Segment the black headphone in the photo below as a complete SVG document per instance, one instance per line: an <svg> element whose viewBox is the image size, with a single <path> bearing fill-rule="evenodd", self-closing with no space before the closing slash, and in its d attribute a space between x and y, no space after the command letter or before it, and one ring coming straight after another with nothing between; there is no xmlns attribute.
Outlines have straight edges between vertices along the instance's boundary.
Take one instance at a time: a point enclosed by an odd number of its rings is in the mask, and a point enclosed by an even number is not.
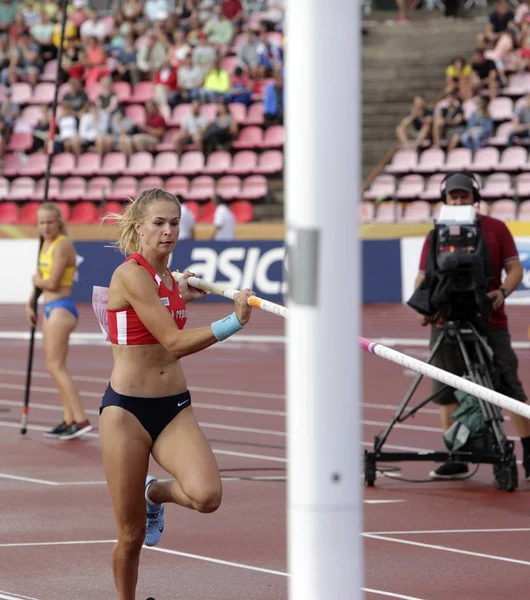
<svg viewBox="0 0 530 600"><path fill-rule="evenodd" d="M462 174L469 178L472 184L473 190L472 190L474 201L474 203L478 203L481 201L480 188L480 183L477 178L473 173L466 171L452 171L445 176L440 183L441 187L440 189L441 199L442 203L446 203L446 187L445 183L448 178L456 174Z"/></svg>

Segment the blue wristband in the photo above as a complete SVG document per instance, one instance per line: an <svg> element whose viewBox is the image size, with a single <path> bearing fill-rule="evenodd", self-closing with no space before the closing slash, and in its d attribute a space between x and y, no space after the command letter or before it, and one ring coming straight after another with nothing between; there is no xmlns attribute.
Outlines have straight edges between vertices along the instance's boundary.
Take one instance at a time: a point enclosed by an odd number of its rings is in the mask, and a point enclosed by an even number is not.
<svg viewBox="0 0 530 600"><path fill-rule="evenodd" d="M239 321L235 312L221 320L216 321L211 324L211 328L214 335L218 341L222 341L226 339L242 329L244 327Z"/></svg>

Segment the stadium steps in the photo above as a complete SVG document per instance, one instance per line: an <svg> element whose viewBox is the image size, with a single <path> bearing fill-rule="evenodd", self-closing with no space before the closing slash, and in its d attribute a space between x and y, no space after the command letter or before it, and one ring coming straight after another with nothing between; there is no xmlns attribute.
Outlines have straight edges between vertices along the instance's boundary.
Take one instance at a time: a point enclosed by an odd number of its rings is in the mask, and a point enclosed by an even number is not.
<svg viewBox="0 0 530 600"><path fill-rule="evenodd" d="M440 18L425 22L400 25L370 24L368 35L363 38L363 77L363 179L374 168L395 141L395 128L401 118L408 114L413 96L421 92L429 102L438 96L445 84L445 69L454 57L461 55L468 59L473 51L476 34L483 30L484 22L471 19L457 21Z"/></svg>

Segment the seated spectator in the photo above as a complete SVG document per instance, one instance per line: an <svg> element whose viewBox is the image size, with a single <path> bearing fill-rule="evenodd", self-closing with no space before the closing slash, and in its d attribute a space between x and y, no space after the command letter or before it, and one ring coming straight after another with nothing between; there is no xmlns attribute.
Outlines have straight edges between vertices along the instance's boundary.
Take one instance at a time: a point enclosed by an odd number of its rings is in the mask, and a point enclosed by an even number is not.
<svg viewBox="0 0 530 600"><path fill-rule="evenodd" d="M478 107L472 114L467 123L465 131L461 135L460 140L462 145L474 152L483 146L485 146L487 141L494 133L494 122L489 113L488 105L490 100L484 97L480 97L478 101Z"/></svg>
<svg viewBox="0 0 530 600"><path fill-rule="evenodd" d="M72 103L64 99L62 107L62 116L57 120L58 134L55 139L54 153L70 152L78 156L81 154L81 141L78 135L78 121Z"/></svg>
<svg viewBox="0 0 530 600"><path fill-rule="evenodd" d="M15 22L15 18L17 13L18 7L15 3L10 0L1 0L0 5L0 34L7 33L10 26L12 26Z"/></svg>
<svg viewBox="0 0 530 600"><path fill-rule="evenodd" d="M267 34L263 34L261 38L260 45L258 46L259 62L259 66L263 67L265 72L270 72L276 69L282 68L283 64L283 48L277 43L268 38Z"/></svg>
<svg viewBox="0 0 530 600"><path fill-rule="evenodd" d="M284 104L284 88L283 75L281 71L277 71L275 74L275 81L267 84L264 91L263 109L265 125L268 126L276 124L283 124Z"/></svg>
<svg viewBox="0 0 530 600"><path fill-rule="evenodd" d="M225 15L220 4L213 7L213 13L210 19L205 23L203 31L207 36L208 42L226 50L226 47L230 46L232 43L234 35L234 24ZM221 52L224 56L225 51Z"/></svg>
<svg viewBox="0 0 530 600"><path fill-rule="evenodd" d="M200 98L200 93L204 80L204 74L200 67L193 65L191 53L185 57L184 64L178 69L178 84L180 100L184 102Z"/></svg>
<svg viewBox="0 0 530 600"><path fill-rule="evenodd" d="M73 0L72 5L72 10L69 10L70 7L67 8L68 17L76 26L79 29L82 24L88 19L88 14L89 10L88 6L88 0ZM61 9L60 5L58 8Z"/></svg>
<svg viewBox="0 0 530 600"><path fill-rule="evenodd" d="M207 126L202 136L202 143L205 156L207 156L218 149L219 146L227 144L237 137L238 131L238 127L230 112L227 104L220 100L217 104L217 112L214 121Z"/></svg>
<svg viewBox="0 0 530 600"><path fill-rule="evenodd" d="M108 122L99 110L95 104L91 103L86 103L83 109L79 122L78 134L80 139L82 150L86 150L95 144L98 137L103 136L107 133Z"/></svg>
<svg viewBox="0 0 530 600"><path fill-rule="evenodd" d="M267 6L266 13L264 17L264 21L270 24L271 30L282 30L284 21L285 13L285 0L267 0Z"/></svg>
<svg viewBox="0 0 530 600"><path fill-rule="evenodd" d="M166 123L164 118L160 113L158 107L154 101L150 100L145 104L146 116L146 123L135 126L137 131L130 136L123 136L120 141L121 151L130 157L135 152L151 150L162 140L166 127Z"/></svg>
<svg viewBox="0 0 530 600"><path fill-rule="evenodd" d="M119 144L122 138L126 138L132 135L134 131L134 127L129 118L125 116L124 112L119 108L112 116L110 122L110 132L97 136L96 141L96 150L101 157L113 150L115 146Z"/></svg>
<svg viewBox="0 0 530 600"><path fill-rule="evenodd" d="M20 34L17 44L11 50L9 66L0 73L0 83L10 86L14 83L21 77L27 78L28 82L34 87L38 82L38 78L42 69L42 60L40 56L39 46L31 37L28 31L24 30Z"/></svg>
<svg viewBox="0 0 530 600"><path fill-rule="evenodd" d="M156 20L159 13L163 11L168 12L169 10L169 5L167 0L146 0L144 4L143 10L144 16L147 20L152 22Z"/></svg>
<svg viewBox="0 0 530 600"><path fill-rule="evenodd" d="M499 87L499 75L495 64L492 60L486 59L483 49L475 49L472 60L472 67L475 74L475 81L473 87L474 94L478 94L483 88L488 88L489 90L490 99L496 98Z"/></svg>
<svg viewBox="0 0 530 600"><path fill-rule="evenodd" d="M174 141L175 152L180 155L183 151L184 145L194 143L199 151L202 151L202 136L208 124L208 118L200 112L201 106L200 101L196 99L191 102L191 112L183 119L179 133L175 136Z"/></svg>
<svg viewBox="0 0 530 600"><path fill-rule="evenodd" d="M48 105L43 104L40 108L40 116L38 121L32 131L33 140L33 144L30 152L33 153L41 150L45 150L46 146L45 145L49 137L50 121L51 110Z"/></svg>
<svg viewBox="0 0 530 600"><path fill-rule="evenodd" d="M244 14L242 5L240 0L223 0L222 5L223 12L227 19L228 19L233 23L235 28L238 29L242 26L243 22Z"/></svg>
<svg viewBox="0 0 530 600"><path fill-rule="evenodd" d="M507 146L514 146L514 138L519 137L526 137L530 135L530 94L525 95L525 102L520 104L516 109L511 122L511 131L508 137Z"/></svg>
<svg viewBox="0 0 530 600"><path fill-rule="evenodd" d="M215 47L208 42L206 34L201 30L198 35L198 43L192 52L192 58L193 64L201 69L204 75L209 72L216 59L217 54Z"/></svg>
<svg viewBox="0 0 530 600"><path fill-rule="evenodd" d="M216 4L216 0L198 0L196 8L197 8L197 17L202 26L207 21L212 17L214 5Z"/></svg>
<svg viewBox="0 0 530 600"><path fill-rule="evenodd" d="M140 80L140 72L137 63L137 51L135 47L135 40L134 35L128 34L126 37L125 47L119 50L115 56L115 69L120 80L128 82L133 88Z"/></svg>
<svg viewBox="0 0 530 600"><path fill-rule="evenodd" d="M171 67L169 57L166 57L160 70L155 74L153 79L154 89L154 101L160 106L174 106L178 97L177 88L177 68Z"/></svg>
<svg viewBox="0 0 530 600"><path fill-rule="evenodd" d="M0 33L0 73L5 69L7 69L9 65L11 53L8 36L3 33Z"/></svg>
<svg viewBox="0 0 530 600"><path fill-rule="evenodd" d="M137 65L141 75L145 76L151 79L156 72L159 71L166 57L166 46L165 41L161 32L156 33L150 29L146 34L146 41L137 52Z"/></svg>
<svg viewBox="0 0 530 600"><path fill-rule="evenodd" d="M101 81L102 86L102 90L95 103L97 108L100 113L100 117L102 121L107 123L107 129L112 117L119 107L119 103L118 98L112 88L112 80L109 76L105 76Z"/></svg>
<svg viewBox="0 0 530 600"><path fill-rule="evenodd" d="M78 36L78 28L74 22L67 16L65 28L63 48L67 46L67 41L72 39L77 40ZM54 27L52 38L52 42L54 47L58 49L60 42L61 38L62 22L62 12L61 15Z"/></svg>
<svg viewBox="0 0 530 600"><path fill-rule="evenodd" d="M79 32L79 36L82 43L88 43L89 39L94 38L97 42L103 43L107 35L107 28L104 22L98 19L98 14L96 8L87 8L86 11L87 19L80 25Z"/></svg>
<svg viewBox="0 0 530 600"><path fill-rule="evenodd" d="M62 101L69 104L74 113L79 113L82 109L85 104L89 99L86 93L83 88L83 84L80 78L70 78L68 82L70 88L70 92L66 93Z"/></svg>
<svg viewBox="0 0 530 600"><path fill-rule="evenodd" d="M465 122L463 110L457 92L453 92L449 95L447 105L434 113L432 136L434 146L440 147L442 138L448 141L448 145L447 150L448 152L457 146L459 142L460 136L465 130Z"/></svg>
<svg viewBox="0 0 530 600"><path fill-rule="evenodd" d="M108 59L103 45L98 41L96 37L91 37L87 40L84 57L85 55L85 84L87 87L99 82L100 79L106 75L110 74L107 63Z"/></svg>
<svg viewBox="0 0 530 600"><path fill-rule="evenodd" d="M186 34L182 29L178 29L174 34L174 40L172 45L170 49L170 60L171 66L175 67L179 67L184 61L187 55L191 53L192 49L190 45L186 41Z"/></svg>
<svg viewBox="0 0 530 600"><path fill-rule="evenodd" d="M462 101L464 101L472 97L473 77L473 69L470 63L466 63L465 58L456 57L446 69L446 93L458 92Z"/></svg>
<svg viewBox="0 0 530 600"><path fill-rule="evenodd" d="M126 0L121 5L115 16L116 23L128 23L131 28L131 32L135 30L137 23L141 23L143 16L143 3L138 0Z"/></svg>
<svg viewBox="0 0 530 600"><path fill-rule="evenodd" d="M256 77L260 61L259 49L262 42L258 38L256 31L248 27L245 35L246 41L239 46L237 53L238 65L243 69L247 69L251 77Z"/></svg>
<svg viewBox="0 0 530 600"><path fill-rule="evenodd" d="M497 0L496 4L496 8L489 16L489 20L485 27L484 33L477 36L478 46L484 40L488 48L493 48L496 42L498 41L500 34L507 31L510 23L514 21L514 14L510 9L507 0Z"/></svg>
<svg viewBox="0 0 530 600"><path fill-rule="evenodd" d="M216 58L212 67L206 76L201 94L201 102L216 102L218 98L222 97L230 91L230 78L228 72L221 68L221 62L219 58Z"/></svg>
<svg viewBox="0 0 530 600"><path fill-rule="evenodd" d="M39 44L40 54L45 60L50 60L55 58L57 54L57 49L53 44L53 30L54 26L45 10L41 8L39 21L30 27L30 33L34 40Z"/></svg>
<svg viewBox="0 0 530 600"><path fill-rule="evenodd" d="M419 95L414 98L412 109L409 115L402 120L396 129L397 137L402 146L406 147L417 148L428 138L431 133L433 117L432 111L426 108L424 96Z"/></svg>
<svg viewBox="0 0 530 600"><path fill-rule="evenodd" d="M241 67L236 67L231 78L231 86L229 92L225 95L225 99L229 104L234 102L243 104L248 107L252 103L253 83L246 72L245 73Z"/></svg>

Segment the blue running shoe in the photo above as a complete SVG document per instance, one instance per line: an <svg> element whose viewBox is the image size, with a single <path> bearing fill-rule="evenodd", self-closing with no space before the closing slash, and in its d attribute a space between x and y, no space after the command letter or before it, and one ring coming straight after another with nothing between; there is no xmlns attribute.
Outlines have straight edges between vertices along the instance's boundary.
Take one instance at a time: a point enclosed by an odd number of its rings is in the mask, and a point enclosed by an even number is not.
<svg viewBox="0 0 530 600"><path fill-rule="evenodd" d="M147 546L155 546L160 541L164 527L164 504L155 504L146 498L146 535L144 543ZM145 488L147 497L147 488L153 481L157 481L157 479L149 475L146 479L146 483Z"/></svg>

